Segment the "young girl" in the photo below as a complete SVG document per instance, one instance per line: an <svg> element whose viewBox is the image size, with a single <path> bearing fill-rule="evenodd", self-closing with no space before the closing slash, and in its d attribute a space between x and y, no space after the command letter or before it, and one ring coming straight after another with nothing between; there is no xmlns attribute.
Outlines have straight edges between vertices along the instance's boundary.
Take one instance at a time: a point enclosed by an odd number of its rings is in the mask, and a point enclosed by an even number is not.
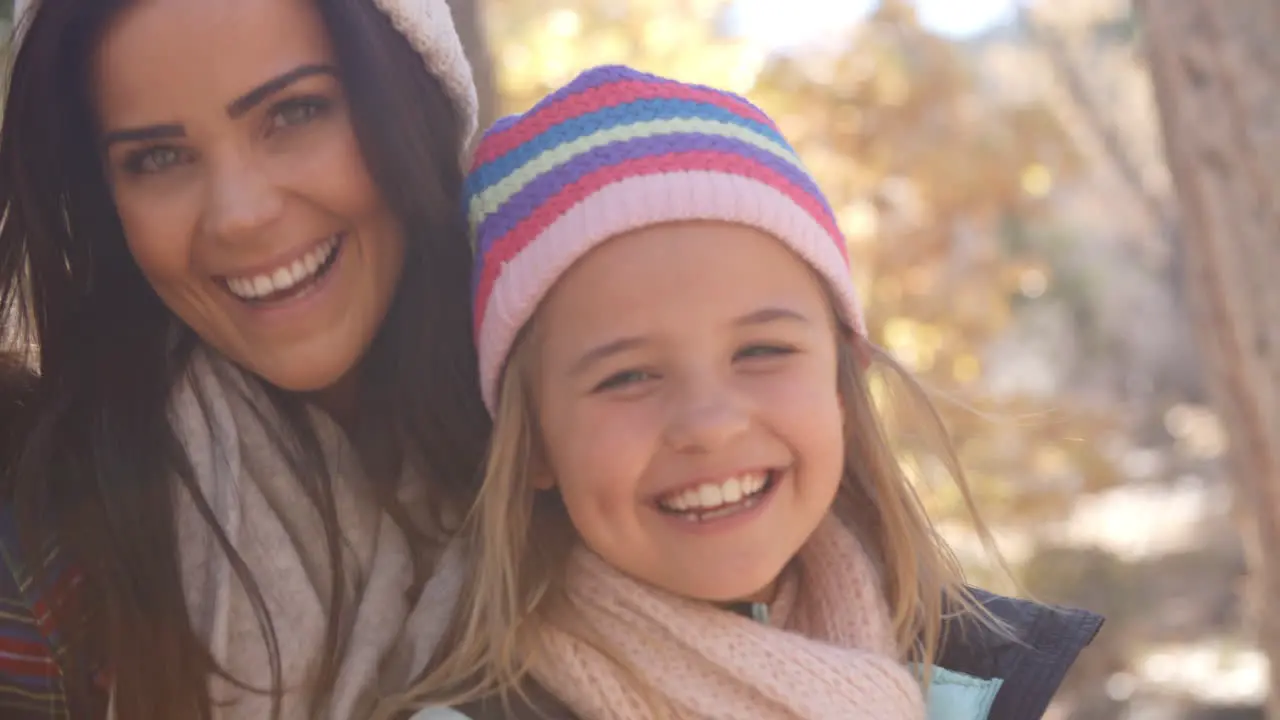
<svg viewBox="0 0 1280 720"><path fill-rule="evenodd" d="M1071 661L1101 624L1096 616L972 594L896 462L868 393L867 372L872 361L898 368L867 341L842 237L827 201L768 117L742 98L613 66L588 71L526 113L498 123L482 140L467 184L476 247L475 322L484 396L496 425L481 496L469 522L470 565L455 627L415 700L452 710L424 710L419 717L740 718L1039 718ZM934 423L940 457L954 459L940 424Z"/></svg>

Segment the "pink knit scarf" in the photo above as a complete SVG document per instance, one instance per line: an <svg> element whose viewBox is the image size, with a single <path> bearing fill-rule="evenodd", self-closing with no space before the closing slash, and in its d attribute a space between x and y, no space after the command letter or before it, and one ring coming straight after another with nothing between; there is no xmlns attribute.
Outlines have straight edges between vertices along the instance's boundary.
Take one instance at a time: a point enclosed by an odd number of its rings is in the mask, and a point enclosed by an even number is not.
<svg viewBox="0 0 1280 720"><path fill-rule="evenodd" d="M698 720L713 718L757 718L761 720L812 720L816 718L872 718L876 720L919 720L925 716L921 686L896 653L889 614L870 561L856 537L832 518L815 531L781 585L766 625L705 603L673 596L626 576L581 547L570 560L567 591L573 626L550 624L543 633L544 645L532 668L534 678L585 720L646 720L654 715L636 681L653 690L677 717ZM625 670L595 649L595 643L602 643L625 664Z"/></svg>

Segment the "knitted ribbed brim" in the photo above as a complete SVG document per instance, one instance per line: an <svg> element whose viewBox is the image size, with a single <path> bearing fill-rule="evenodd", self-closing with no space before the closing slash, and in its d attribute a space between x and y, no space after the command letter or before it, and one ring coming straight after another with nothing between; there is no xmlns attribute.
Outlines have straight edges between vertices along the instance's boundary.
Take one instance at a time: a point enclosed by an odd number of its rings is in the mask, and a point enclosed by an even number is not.
<svg viewBox="0 0 1280 720"><path fill-rule="evenodd" d="M440 80L454 105L463 126L463 144L467 143L477 130L478 100L472 70L465 53L446 0L373 0L375 6L390 18L393 24L422 56L429 71Z"/></svg>

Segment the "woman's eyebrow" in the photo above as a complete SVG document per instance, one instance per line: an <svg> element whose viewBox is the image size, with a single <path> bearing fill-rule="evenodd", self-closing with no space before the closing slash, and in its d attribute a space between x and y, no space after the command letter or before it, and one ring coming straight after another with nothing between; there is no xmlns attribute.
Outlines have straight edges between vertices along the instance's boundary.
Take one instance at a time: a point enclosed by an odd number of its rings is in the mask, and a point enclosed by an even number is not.
<svg viewBox="0 0 1280 720"><path fill-rule="evenodd" d="M185 136L185 128L180 124L171 123L115 130L104 133L102 143L104 149L108 148L114 143L148 141L152 140L180 138Z"/></svg>
<svg viewBox="0 0 1280 720"><path fill-rule="evenodd" d="M338 72L336 67L326 64L304 64L269 80L254 88L227 105L227 113L232 119L241 116L260 104L269 97L302 79L317 74L326 74L337 77Z"/></svg>

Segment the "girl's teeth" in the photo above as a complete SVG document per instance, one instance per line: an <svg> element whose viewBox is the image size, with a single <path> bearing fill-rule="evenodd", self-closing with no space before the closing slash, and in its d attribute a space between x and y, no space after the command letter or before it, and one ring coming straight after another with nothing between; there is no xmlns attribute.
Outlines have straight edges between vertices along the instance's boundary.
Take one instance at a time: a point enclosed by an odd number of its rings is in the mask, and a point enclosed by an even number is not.
<svg viewBox="0 0 1280 720"><path fill-rule="evenodd" d="M736 478L732 478L723 485L721 489L722 498L724 503L729 504L736 503L742 499L742 488L741 484Z"/></svg>
<svg viewBox="0 0 1280 720"><path fill-rule="evenodd" d="M336 250L339 238L335 236L328 241L287 266L279 268L269 274L263 274L247 278L228 278L226 282L228 289L239 298L250 300L255 299L290 289L314 276Z"/></svg>
<svg viewBox="0 0 1280 720"><path fill-rule="evenodd" d="M723 504L723 497L719 486L708 484L704 484L699 489L699 499L701 506L709 508L718 506Z"/></svg>
<svg viewBox="0 0 1280 720"><path fill-rule="evenodd" d="M739 503L762 492L766 484L766 473L754 473L749 475L730 478L720 483L706 483L660 500L659 504L666 509L678 512L696 512L703 513Z"/></svg>

